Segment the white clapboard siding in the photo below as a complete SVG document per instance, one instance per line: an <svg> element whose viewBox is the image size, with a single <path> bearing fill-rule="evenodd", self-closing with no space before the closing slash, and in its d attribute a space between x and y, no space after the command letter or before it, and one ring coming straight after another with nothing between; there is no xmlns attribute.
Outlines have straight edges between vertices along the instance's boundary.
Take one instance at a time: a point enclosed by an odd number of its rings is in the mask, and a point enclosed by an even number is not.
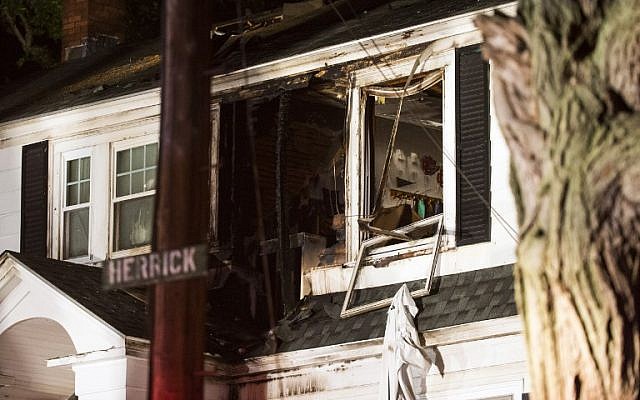
<svg viewBox="0 0 640 400"><path fill-rule="evenodd" d="M21 147L11 147L13 148L0 149L0 249L0 253L5 250L19 250L20 212L20 193L21 171Z"/></svg>
<svg viewBox="0 0 640 400"><path fill-rule="evenodd" d="M7 396L11 399L65 399L74 392L74 374L70 366L48 368L46 361L51 358L73 354L75 350L71 340L64 329L54 321L42 318L35 318L18 323L0 335L0 381L0 397Z"/></svg>

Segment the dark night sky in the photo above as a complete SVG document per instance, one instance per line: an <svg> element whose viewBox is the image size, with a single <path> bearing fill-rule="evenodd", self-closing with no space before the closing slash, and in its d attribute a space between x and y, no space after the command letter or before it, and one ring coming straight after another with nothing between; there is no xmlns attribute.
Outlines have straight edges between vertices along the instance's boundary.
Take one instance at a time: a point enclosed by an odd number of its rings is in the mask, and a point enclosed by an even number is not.
<svg viewBox="0 0 640 400"><path fill-rule="evenodd" d="M26 63L20 68L16 64L21 55L21 50L17 39L0 26L0 53L2 57L0 64L0 88L13 81L28 79L28 76L39 72L44 69L34 63ZM140 40L150 39L158 36L159 28L159 5L162 0L133 0L129 3L134 15L129 19L138 25L130 25L135 29L139 30L131 36L138 36ZM241 2L241 9L251 13L257 13L278 8L282 5L283 0L211 0L214 4L214 21L227 21L237 17L237 2ZM53 56L57 58L61 53L59 41L47 40L47 45L51 50ZM287 0L292 3L297 0Z"/></svg>
<svg viewBox="0 0 640 400"><path fill-rule="evenodd" d="M4 29L0 28L0 53L2 56L2 62L0 62L0 86L8 83L12 80L29 74L39 69L36 65L31 64L27 64L19 69L16 63L19 58L21 53L19 44L15 37L7 33Z"/></svg>

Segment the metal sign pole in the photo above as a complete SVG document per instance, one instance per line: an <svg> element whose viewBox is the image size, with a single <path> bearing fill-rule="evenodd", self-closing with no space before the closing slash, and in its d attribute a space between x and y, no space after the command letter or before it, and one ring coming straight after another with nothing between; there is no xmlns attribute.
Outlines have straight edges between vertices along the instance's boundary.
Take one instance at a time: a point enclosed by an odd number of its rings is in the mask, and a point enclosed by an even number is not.
<svg viewBox="0 0 640 400"><path fill-rule="evenodd" d="M154 253L207 242L209 207L209 152L210 140L209 101L209 79L205 74L209 53L209 3L195 0L165 0L163 4L163 26L161 124L159 172L159 182L157 192L153 248ZM151 348L150 379L150 398L154 400L167 399L196 400L202 399L203 389L202 371L205 332L204 327L206 292L206 280L201 277L181 281L157 284L152 289L153 334Z"/></svg>

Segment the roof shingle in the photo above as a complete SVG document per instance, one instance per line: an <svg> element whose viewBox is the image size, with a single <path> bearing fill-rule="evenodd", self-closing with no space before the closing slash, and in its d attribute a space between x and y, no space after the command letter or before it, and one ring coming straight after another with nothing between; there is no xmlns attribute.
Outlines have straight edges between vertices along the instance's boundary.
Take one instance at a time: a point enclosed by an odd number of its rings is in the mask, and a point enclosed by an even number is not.
<svg viewBox="0 0 640 400"><path fill-rule="evenodd" d="M102 287L102 269L68 262L22 254L15 252L8 252L14 257L34 272L49 282L91 312L124 335L141 338L150 338L146 321L148 309L146 304L121 290L106 291Z"/></svg>
<svg viewBox="0 0 640 400"><path fill-rule="evenodd" d="M485 320L512 316L517 314L513 291L513 265L501 266L434 278L432 294L416 299L419 312L416 318L416 326L419 331L423 331ZM281 322L287 329L287 338L278 345L278 352L292 351L377 338L384 336L387 314L387 309L378 309L346 319L341 319L328 314L325 309L342 304L345 292L306 298L299 306L298 311ZM401 285L397 284L354 291L354 297L357 304L393 297ZM423 285L423 281L408 282L409 289L414 290ZM297 315L303 310L310 316L306 319L296 320Z"/></svg>
<svg viewBox="0 0 640 400"><path fill-rule="evenodd" d="M432 294L416 299L419 312L416 318L416 328L422 331L491 319L517 315L513 292L513 265L501 266L434 278ZM108 324L127 336L150 338L147 319L148 308L146 304L121 290L105 291L102 287L102 270L98 268L62 261L9 252L15 258ZM298 306L296 311L281 321L276 333L280 339L276 352L286 352L377 338L384 336L387 314L387 309L375 310L346 319L340 319L337 313L346 293L342 292L305 298ZM393 296L401 285L397 284L359 290L354 293L357 303L369 302ZM207 324L208 336L208 351L236 358L220 341L220 321L210 320ZM269 346L263 346L248 355L265 355ZM407 283L411 291L423 285L422 280ZM237 332L235 337L243 342L241 333ZM256 340L252 337L244 340L248 343Z"/></svg>

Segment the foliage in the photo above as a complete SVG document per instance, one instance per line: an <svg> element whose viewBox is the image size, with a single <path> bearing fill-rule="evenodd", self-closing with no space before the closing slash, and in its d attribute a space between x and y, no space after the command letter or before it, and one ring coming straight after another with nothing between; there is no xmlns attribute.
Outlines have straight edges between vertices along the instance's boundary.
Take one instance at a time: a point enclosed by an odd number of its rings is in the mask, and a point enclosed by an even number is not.
<svg viewBox="0 0 640 400"><path fill-rule="evenodd" d="M23 53L18 62L19 66L28 61L33 61L43 66L51 65L55 60L46 44L52 40L59 40L61 33L62 0L0 0L0 20L3 27L19 41Z"/></svg>

